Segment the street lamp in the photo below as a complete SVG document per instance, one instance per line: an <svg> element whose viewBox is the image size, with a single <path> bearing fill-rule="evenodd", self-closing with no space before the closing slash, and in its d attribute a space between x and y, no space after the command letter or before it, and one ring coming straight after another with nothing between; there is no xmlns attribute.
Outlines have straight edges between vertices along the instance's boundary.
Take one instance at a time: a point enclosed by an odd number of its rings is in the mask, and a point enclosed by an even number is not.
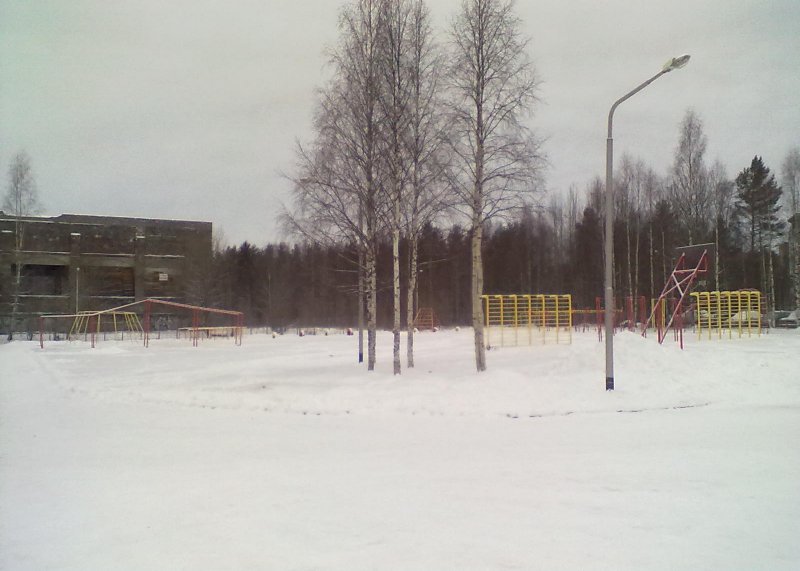
<svg viewBox="0 0 800 571"><path fill-rule="evenodd" d="M606 364L605 370L606 382L606 390L614 390L613 351L613 319L614 309L613 286L613 149L612 124L614 111L620 104L646 87L661 76L673 70L684 67L690 59L690 55L682 55L668 60L658 73L616 101L610 108L608 120L606 171L605 231L605 274L604 278L605 290L605 304L604 308Z"/></svg>

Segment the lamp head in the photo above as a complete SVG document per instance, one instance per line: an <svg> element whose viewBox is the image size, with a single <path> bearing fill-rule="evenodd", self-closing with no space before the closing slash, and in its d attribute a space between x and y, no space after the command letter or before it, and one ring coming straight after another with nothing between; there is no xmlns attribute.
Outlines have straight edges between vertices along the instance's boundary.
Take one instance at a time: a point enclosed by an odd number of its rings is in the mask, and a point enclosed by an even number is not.
<svg viewBox="0 0 800 571"><path fill-rule="evenodd" d="M680 56L672 58L666 62L662 68L662 72L666 73L676 69L679 69L685 66L688 62L691 55L685 54Z"/></svg>

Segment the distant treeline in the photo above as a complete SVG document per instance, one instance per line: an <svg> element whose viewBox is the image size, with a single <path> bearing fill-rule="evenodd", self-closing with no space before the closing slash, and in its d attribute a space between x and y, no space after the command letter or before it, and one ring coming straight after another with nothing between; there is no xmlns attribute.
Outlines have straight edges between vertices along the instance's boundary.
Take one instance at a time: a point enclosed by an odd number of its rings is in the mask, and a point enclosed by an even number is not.
<svg viewBox="0 0 800 571"><path fill-rule="evenodd" d="M322 326L351 327L357 324L358 263L355 247L326 247L310 244L270 244L262 248L247 243L218 249L206 268L196 268L189 292L191 302L245 311L248 324L283 328L295 326ZM525 212L519 220L487 227L484 240L485 286L486 293L572 293L574 307L593 308L603 292L602 223L598 210L600 191L589 193L589 203L581 209L574 197L552 202L549 208ZM615 292L618 297L630 295L657 296L674 264L675 248L687 242L667 201L655 204L653 216L639 221L638 230L629 229L630 220L619 218L615 223ZM465 325L470 323L470 236L458 224L444 229L426 225L420 235L417 307L432 307L443 325ZM760 250L748 251L744 235L722 223L719 233L719 289L762 288L762 258ZM378 259L378 323L381 328L392 327L391 242L387 239L381 242ZM791 307L788 249L785 241L772 254L776 307ZM715 275L707 275L698 289L715 290ZM401 243L401 259L407 260L406 242ZM696 241L714 241L711 234ZM408 272L404 262L400 272ZM403 316L406 297L403 290Z"/></svg>

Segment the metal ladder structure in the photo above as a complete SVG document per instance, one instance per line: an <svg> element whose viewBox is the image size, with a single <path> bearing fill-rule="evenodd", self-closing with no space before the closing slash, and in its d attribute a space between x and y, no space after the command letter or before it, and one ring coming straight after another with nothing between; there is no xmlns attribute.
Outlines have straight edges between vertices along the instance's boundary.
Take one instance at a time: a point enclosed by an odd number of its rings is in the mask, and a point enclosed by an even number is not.
<svg viewBox="0 0 800 571"><path fill-rule="evenodd" d="M433 309L429 307L421 307L418 311L414 321L414 326L419 330L423 330L427 329L432 331L440 326L440 324L437 316Z"/></svg>
<svg viewBox="0 0 800 571"><path fill-rule="evenodd" d="M678 248L679 256L674 268L655 304L649 318L642 328L642 335L645 336L648 328L652 322L656 327L659 344L662 344L668 332L680 318L684 306L684 302L689 296L692 288L698 278L708 273L710 264L710 252L713 251L714 244L701 244L693 246ZM673 300L672 307L664 310L669 299ZM659 320L657 316L667 314L667 319Z"/></svg>

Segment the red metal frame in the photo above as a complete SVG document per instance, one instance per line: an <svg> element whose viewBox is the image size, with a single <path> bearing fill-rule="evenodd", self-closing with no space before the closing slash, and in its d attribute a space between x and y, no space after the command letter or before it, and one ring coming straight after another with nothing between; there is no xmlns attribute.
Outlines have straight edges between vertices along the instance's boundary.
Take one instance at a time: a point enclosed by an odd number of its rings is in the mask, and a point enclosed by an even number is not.
<svg viewBox="0 0 800 571"><path fill-rule="evenodd" d="M628 297L616 299L613 314L613 323L614 331L623 326L623 321L627 324L626 328L631 331L636 331L636 323L644 323L647 318L646 299L643 295L638 297L626 296ZM596 324L598 335L598 340L602 341L604 325L603 320L603 301L601 297L596 297L595 302Z"/></svg>
<svg viewBox="0 0 800 571"><path fill-rule="evenodd" d="M625 320L627 324L627 328L632 331L635 327L634 320L635 320L634 316L633 305L633 297L625 297L625 309L626 315Z"/></svg>
<svg viewBox="0 0 800 571"><path fill-rule="evenodd" d="M659 343L663 343L667 333L671 328L675 327L675 338L683 346L681 310L685 299L689 296L692 286L699 276L708 272L708 251L704 250L694 267L687 266L686 253L681 254L670 277L664 287L647 321L642 328L642 336L646 335L646 331L652 320L656 323ZM666 323L662 323L659 318L661 304L666 303L668 299L672 302ZM676 298L674 291L678 294Z"/></svg>
<svg viewBox="0 0 800 571"><path fill-rule="evenodd" d="M149 336L152 304L156 304L181 309L191 310L192 314L192 324L190 335L193 346L198 346L200 321L200 313L202 312L232 316L234 321L234 337L235 345L240 346L242 343L243 329L244 325L243 313L238 311L228 310L198 306L156 299L151 298L138 303L144 303L145 310L144 315L144 343L145 347L149 347Z"/></svg>
<svg viewBox="0 0 800 571"><path fill-rule="evenodd" d="M143 345L148 348L151 328L151 314L153 305L160 305L180 309L190 310L192 314L192 325L190 329L190 336L193 346L197 346L199 339L200 316L202 312L231 316L233 321L234 342L238 346L242 345L244 324L244 313L237 311L198 306L151 298L104 310L98 311L89 316L89 322L87 334L91 342L91 346L95 348L96 340L96 321L99 315L124 309L143 304L144 308L143 323ZM41 348L44 348L44 340L45 318L50 317L61 317L59 316L39 316L39 339Z"/></svg>
<svg viewBox="0 0 800 571"><path fill-rule="evenodd" d="M638 323L646 323L648 315L647 312L647 304L645 296L639 296L638 301L639 301L638 316Z"/></svg>

